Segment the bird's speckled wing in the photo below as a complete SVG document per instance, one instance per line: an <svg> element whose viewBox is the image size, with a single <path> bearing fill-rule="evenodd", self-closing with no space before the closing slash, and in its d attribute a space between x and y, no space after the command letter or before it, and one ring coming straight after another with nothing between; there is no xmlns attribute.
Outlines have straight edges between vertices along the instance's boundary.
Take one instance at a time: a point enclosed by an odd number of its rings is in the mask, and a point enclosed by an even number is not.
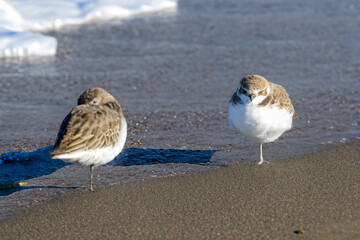
<svg viewBox="0 0 360 240"><path fill-rule="evenodd" d="M61 125L53 150L51 154L53 156L85 150L92 150L109 146L119 138L121 114L117 111L105 105L98 105L94 106L88 105L80 105L73 108L71 112L66 116Z"/></svg>

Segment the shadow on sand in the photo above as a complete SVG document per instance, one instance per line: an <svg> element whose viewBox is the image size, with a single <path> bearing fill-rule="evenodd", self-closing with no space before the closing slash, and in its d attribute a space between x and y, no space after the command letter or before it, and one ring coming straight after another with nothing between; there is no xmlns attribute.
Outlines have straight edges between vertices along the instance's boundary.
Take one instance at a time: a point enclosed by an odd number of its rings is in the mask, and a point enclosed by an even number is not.
<svg viewBox="0 0 360 240"><path fill-rule="evenodd" d="M15 153L17 152L6 153L0 156L0 161L4 162L0 166L0 185L8 185L34 178L50 174L61 168L71 164L59 160L51 159L49 154L53 146L47 146L49 147L42 148L30 153ZM129 148L123 150L123 152L107 165L114 166L150 165L157 164L175 163L192 164L205 164L209 162L212 156L217 151L213 150L190 150L168 149L149 149ZM8 189L0 189L0 196L5 196L17 191L25 189L34 188L34 186L14 188ZM60 187L52 186L52 188L62 188Z"/></svg>

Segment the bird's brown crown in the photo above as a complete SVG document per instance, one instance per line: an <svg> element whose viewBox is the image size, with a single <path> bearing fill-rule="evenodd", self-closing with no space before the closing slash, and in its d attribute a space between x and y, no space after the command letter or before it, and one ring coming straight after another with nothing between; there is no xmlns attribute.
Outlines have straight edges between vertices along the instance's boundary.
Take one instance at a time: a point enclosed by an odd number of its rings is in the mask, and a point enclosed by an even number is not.
<svg viewBox="0 0 360 240"><path fill-rule="evenodd" d="M262 90L266 89L269 85L269 82L263 77L259 75L247 75L240 80L240 86L245 89L252 90L250 91L257 90Z"/></svg>

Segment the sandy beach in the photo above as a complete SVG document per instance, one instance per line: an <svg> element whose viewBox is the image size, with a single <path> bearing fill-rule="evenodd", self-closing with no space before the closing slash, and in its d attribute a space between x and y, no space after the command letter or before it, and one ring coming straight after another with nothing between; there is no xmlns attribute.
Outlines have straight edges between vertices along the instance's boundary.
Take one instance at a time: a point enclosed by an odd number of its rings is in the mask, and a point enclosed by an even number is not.
<svg viewBox="0 0 360 240"><path fill-rule="evenodd" d="M41 206L18 217L1 222L0 234L3 239L172 239L360 239L360 177L359 172L360 140L325 151L301 156L258 166L237 164L218 170L118 185L57 200ZM304 234L295 234L297 230L302 230Z"/></svg>

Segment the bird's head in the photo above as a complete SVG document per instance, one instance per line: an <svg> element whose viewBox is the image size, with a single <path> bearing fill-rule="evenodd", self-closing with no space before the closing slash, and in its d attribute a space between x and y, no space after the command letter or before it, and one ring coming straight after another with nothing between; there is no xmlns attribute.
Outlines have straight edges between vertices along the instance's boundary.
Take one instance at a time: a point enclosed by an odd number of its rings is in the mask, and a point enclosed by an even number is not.
<svg viewBox="0 0 360 240"><path fill-rule="evenodd" d="M240 80L240 82L239 86L237 90L237 94L242 101L242 102L247 103L253 104L255 105L260 103L268 96L269 92L269 82L263 77L259 75L247 75Z"/></svg>
<svg viewBox="0 0 360 240"><path fill-rule="evenodd" d="M83 93L82 93L78 99L78 105L86 104L93 105L102 105L111 102L117 102L115 98L109 93L105 90L101 88L89 88Z"/></svg>

